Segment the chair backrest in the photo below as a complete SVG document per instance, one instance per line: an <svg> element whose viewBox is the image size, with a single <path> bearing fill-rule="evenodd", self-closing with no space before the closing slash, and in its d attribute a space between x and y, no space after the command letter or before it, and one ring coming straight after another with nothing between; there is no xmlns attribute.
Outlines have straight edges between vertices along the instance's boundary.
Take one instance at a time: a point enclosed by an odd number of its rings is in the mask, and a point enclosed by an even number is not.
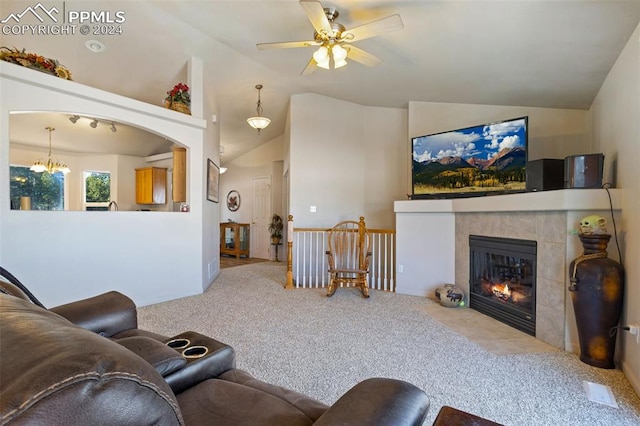
<svg viewBox="0 0 640 426"><path fill-rule="evenodd" d="M333 264L328 266L332 269L351 270L362 269L366 269L365 259L370 250L371 238L369 233L366 228L364 217L360 217L360 221L343 221L337 224L328 231L328 248L332 255L331 257Z"/></svg>

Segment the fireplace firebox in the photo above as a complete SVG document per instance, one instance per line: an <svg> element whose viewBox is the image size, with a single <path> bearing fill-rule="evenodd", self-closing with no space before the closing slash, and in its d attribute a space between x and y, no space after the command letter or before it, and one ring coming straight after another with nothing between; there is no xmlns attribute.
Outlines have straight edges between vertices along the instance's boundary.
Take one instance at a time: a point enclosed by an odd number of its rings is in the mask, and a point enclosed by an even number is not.
<svg viewBox="0 0 640 426"><path fill-rule="evenodd" d="M535 336L536 272L537 241L469 235L470 257L470 276L469 306L473 309L531 335Z"/></svg>

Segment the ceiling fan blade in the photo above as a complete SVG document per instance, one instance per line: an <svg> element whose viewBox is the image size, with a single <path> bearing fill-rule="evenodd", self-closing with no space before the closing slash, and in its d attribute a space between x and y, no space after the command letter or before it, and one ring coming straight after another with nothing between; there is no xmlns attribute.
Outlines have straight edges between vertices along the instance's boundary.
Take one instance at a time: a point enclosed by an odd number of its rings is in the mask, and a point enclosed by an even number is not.
<svg viewBox="0 0 640 426"><path fill-rule="evenodd" d="M352 42L361 40L375 36L379 34L399 30L405 27L404 26L401 17L397 14L373 21L348 30L343 33L341 38L343 41Z"/></svg>
<svg viewBox="0 0 640 426"><path fill-rule="evenodd" d="M372 67L381 64L382 60L376 56L365 51L352 45L349 45L345 47L348 51L347 58L360 63L364 65Z"/></svg>
<svg viewBox="0 0 640 426"><path fill-rule="evenodd" d="M272 49L291 48L307 47L320 45L321 43L314 41L294 41L290 42L283 42L263 43L259 43L255 46L260 50Z"/></svg>
<svg viewBox="0 0 640 426"><path fill-rule="evenodd" d="M318 34L332 35L333 31L329 21L320 2L313 0L300 0L299 3Z"/></svg>
<svg viewBox="0 0 640 426"><path fill-rule="evenodd" d="M312 57L311 59L307 64L301 73L302 76L311 74L312 73L316 71L318 67L314 59Z"/></svg>

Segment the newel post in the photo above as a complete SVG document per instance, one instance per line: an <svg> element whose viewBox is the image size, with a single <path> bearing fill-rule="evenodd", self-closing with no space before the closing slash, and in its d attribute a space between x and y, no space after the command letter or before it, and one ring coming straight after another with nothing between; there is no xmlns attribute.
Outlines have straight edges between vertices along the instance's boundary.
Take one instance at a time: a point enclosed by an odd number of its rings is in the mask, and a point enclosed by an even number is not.
<svg viewBox="0 0 640 426"><path fill-rule="evenodd" d="M287 238L287 269L286 278L285 289L293 289L292 257L293 237L294 233L293 224L293 215L288 215Z"/></svg>
<svg viewBox="0 0 640 426"><path fill-rule="evenodd" d="M366 250L364 242L365 242L366 225L364 216L360 216L359 220L358 229L358 245L359 249L358 258L359 266L358 264L359 269L364 269L365 256L366 256L365 250Z"/></svg>

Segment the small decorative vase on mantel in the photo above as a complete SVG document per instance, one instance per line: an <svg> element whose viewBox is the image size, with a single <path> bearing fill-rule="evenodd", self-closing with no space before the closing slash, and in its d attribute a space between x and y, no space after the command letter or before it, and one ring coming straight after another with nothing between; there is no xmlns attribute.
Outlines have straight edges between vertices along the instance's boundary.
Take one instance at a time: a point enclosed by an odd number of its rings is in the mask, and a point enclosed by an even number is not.
<svg viewBox="0 0 640 426"><path fill-rule="evenodd" d="M612 235L606 234L580 234L579 237L583 247L583 254L571 262L569 271L570 277L570 290L576 319L581 352L580 357L581 361L596 367L610 369L615 368L614 357L616 338L616 333L610 332L617 327L622 307L623 290L624 286L623 269L620 263L608 257L606 249Z"/></svg>

